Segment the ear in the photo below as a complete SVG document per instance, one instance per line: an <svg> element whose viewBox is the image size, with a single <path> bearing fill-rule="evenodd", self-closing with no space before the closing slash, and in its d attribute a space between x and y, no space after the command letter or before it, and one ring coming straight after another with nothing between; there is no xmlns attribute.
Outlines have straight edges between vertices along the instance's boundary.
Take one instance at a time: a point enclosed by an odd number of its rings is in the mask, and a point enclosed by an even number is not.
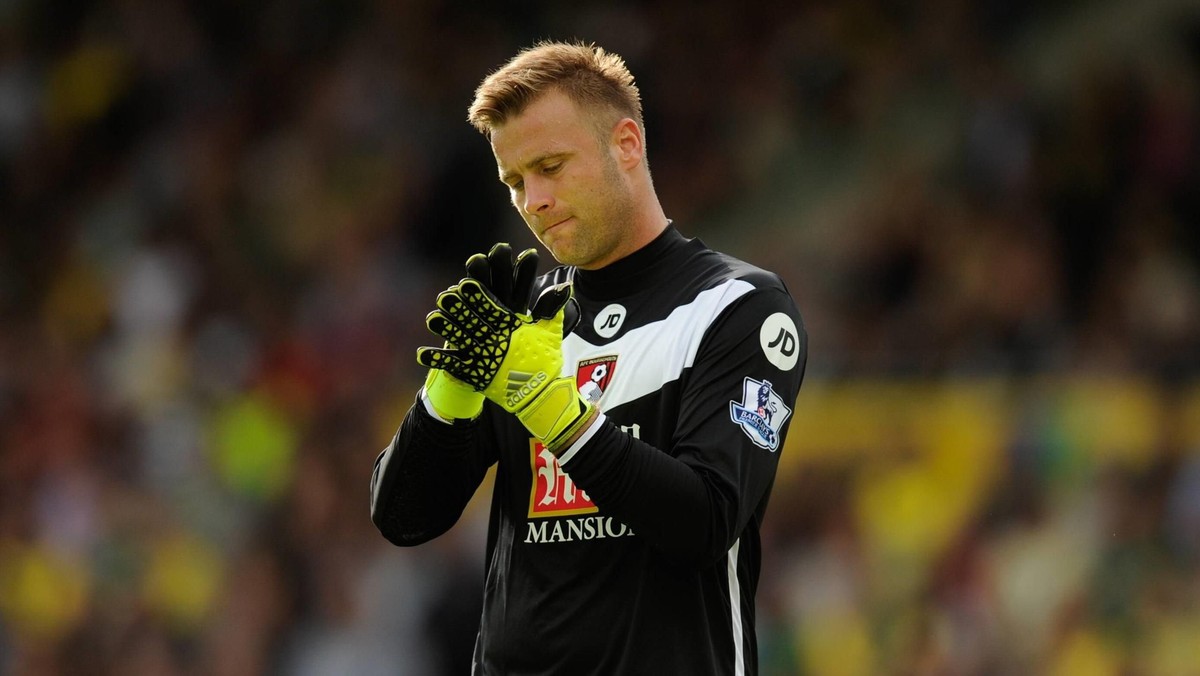
<svg viewBox="0 0 1200 676"><path fill-rule="evenodd" d="M612 134L613 146L616 160L619 166L627 169L635 166L641 162L644 156L644 145L642 132L635 121L630 118L624 118L614 126Z"/></svg>

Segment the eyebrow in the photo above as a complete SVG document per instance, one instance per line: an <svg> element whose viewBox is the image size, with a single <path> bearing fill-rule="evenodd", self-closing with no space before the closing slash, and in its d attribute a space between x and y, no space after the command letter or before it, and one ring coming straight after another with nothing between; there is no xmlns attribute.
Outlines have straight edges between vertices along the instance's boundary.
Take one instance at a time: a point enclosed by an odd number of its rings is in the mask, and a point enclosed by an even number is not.
<svg viewBox="0 0 1200 676"><path fill-rule="evenodd" d="M534 167L545 163L550 160L556 159L571 154L569 151L553 151L538 155L524 164L524 168ZM506 184L519 175L512 170L501 173L500 180Z"/></svg>

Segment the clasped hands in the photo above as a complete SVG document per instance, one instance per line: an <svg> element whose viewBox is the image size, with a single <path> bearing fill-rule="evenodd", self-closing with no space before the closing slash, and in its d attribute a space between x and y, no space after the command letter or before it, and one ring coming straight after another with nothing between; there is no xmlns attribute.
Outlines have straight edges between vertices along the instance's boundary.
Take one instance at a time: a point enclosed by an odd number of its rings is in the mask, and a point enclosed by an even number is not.
<svg viewBox="0 0 1200 676"><path fill-rule="evenodd" d="M442 348L422 347L417 350L417 362L430 369L424 388L428 401L443 419L474 418L481 410L485 397L514 415L554 454L592 417L595 407L578 393L574 377L562 375L562 347L564 314L572 292L569 284L547 288L530 307L538 259L535 249L524 250L513 262L511 247L503 243L495 245L487 255L475 254L466 263L467 277L438 295L437 308L425 318L428 329L445 340Z"/></svg>

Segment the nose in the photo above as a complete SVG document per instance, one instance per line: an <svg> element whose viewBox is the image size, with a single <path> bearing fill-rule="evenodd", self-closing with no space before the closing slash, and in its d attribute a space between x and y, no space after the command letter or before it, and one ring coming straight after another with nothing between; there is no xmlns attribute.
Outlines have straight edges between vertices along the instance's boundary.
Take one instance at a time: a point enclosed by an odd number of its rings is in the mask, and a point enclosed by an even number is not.
<svg viewBox="0 0 1200 676"><path fill-rule="evenodd" d="M530 214L535 214L547 211L553 207L554 203L554 199L548 183L544 181L526 179L525 188L525 202L524 207L526 212Z"/></svg>

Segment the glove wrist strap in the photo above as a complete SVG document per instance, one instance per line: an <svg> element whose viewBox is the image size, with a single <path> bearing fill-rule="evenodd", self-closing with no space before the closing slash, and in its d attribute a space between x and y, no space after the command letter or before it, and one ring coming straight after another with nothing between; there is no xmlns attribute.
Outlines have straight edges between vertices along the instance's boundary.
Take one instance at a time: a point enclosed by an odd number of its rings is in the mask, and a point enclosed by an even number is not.
<svg viewBox="0 0 1200 676"><path fill-rule="evenodd" d="M595 406L583 398L575 387L574 377L560 377L548 384L526 406L516 413L517 417L532 434L544 443L547 449L554 453L588 421L595 410Z"/></svg>

